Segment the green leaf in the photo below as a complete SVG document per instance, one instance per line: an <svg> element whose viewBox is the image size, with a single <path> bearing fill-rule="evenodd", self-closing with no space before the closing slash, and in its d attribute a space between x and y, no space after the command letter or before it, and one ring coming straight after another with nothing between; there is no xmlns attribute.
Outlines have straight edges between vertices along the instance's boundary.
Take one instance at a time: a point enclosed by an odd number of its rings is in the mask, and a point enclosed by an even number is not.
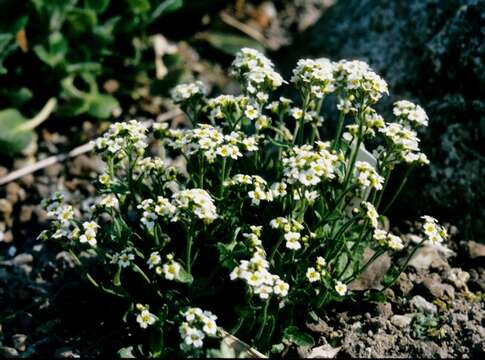
<svg viewBox="0 0 485 360"><path fill-rule="evenodd" d="M39 113L34 118L30 119L25 118L18 110L10 108L0 111L0 153L9 154L13 154L21 152L25 148L26 148L33 139L35 127L47 119L54 109L56 105L56 99L50 99Z"/></svg>
<svg viewBox="0 0 485 360"><path fill-rule="evenodd" d="M102 65L96 62L82 62L84 63L79 63L69 64L66 68L66 72L70 74L78 74L86 72L95 73L101 73L102 69Z"/></svg>
<svg viewBox="0 0 485 360"><path fill-rule="evenodd" d="M136 14L144 14L148 13L151 9L151 5L149 0L127 0L128 5L133 13Z"/></svg>
<svg viewBox="0 0 485 360"><path fill-rule="evenodd" d="M215 48L222 51L227 54L234 56L240 49L244 47L248 47L253 48L259 51L264 52L264 46L257 41L248 37L244 36L236 35L231 33L217 32L206 32L198 37L205 40L211 44Z"/></svg>
<svg viewBox="0 0 485 360"><path fill-rule="evenodd" d="M150 22L154 21L161 16L168 13L173 12L179 9L183 6L183 0L165 0L160 3L155 9L150 16Z"/></svg>
<svg viewBox="0 0 485 360"><path fill-rule="evenodd" d="M110 3L110 0L85 0L86 2L86 6L90 8L98 13L102 13L106 10Z"/></svg>
<svg viewBox="0 0 485 360"><path fill-rule="evenodd" d="M52 67L55 67L60 64L65 60L65 56L68 50L68 44L63 35L59 32L55 32L48 36L48 45L47 49L44 45L36 45L33 49L35 53L39 58L43 62Z"/></svg>
<svg viewBox="0 0 485 360"><path fill-rule="evenodd" d="M90 32L92 28L96 26L98 21L96 12L93 10L85 8L84 9L80 8L74 8L68 13L67 18L68 22L71 27L74 34L80 34Z"/></svg>
<svg viewBox="0 0 485 360"><path fill-rule="evenodd" d="M133 353L134 349L133 346L129 346L127 347L126 347L119 349L117 353L118 357L123 358L135 358L135 356Z"/></svg>
<svg viewBox="0 0 485 360"><path fill-rule="evenodd" d="M189 285L192 284L193 280L193 276L187 272L184 268L181 267L179 273L177 280L178 281L182 283L189 284Z"/></svg>
<svg viewBox="0 0 485 360"><path fill-rule="evenodd" d="M119 103L116 98L110 95L104 94L97 94L93 95L90 95L88 99L89 103L89 108L87 111L88 115L101 119L105 119L111 117L114 110L120 107Z"/></svg>
<svg viewBox="0 0 485 360"><path fill-rule="evenodd" d="M284 331L283 335L285 339L289 341L298 346L307 346L312 347L315 343L313 337L309 334L305 332L300 331L296 326L288 326Z"/></svg>

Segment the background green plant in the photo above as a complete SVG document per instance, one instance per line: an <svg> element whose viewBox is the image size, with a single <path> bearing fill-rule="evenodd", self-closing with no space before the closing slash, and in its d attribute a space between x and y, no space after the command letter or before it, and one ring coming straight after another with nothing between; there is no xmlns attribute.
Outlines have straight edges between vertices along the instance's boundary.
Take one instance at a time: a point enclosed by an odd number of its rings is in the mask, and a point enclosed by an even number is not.
<svg viewBox="0 0 485 360"><path fill-rule="evenodd" d="M150 35L156 32L156 23L163 15L178 10L183 4L183 0L125 0L121 1L103 0L5 0L0 2L0 80L2 84L0 91L0 109L10 108L7 113L1 113L0 132L4 132L8 123L2 118L16 109L28 117L34 116L49 98L57 98L59 104L54 115L67 119L82 115L92 118L105 119L110 117L118 107L131 105L133 98L133 92L137 84L147 84L149 79L154 77L154 56ZM102 86L107 79L114 79L121 85L115 95L106 93ZM168 63L174 68L178 60L177 55L169 55ZM17 152L19 148L0 146L0 152Z"/></svg>

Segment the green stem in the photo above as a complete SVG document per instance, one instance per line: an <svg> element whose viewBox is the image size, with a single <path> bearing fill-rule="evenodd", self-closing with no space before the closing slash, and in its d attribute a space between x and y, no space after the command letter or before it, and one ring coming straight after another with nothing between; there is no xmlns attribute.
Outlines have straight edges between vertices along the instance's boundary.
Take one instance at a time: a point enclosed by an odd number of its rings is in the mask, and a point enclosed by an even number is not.
<svg viewBox="0 0 485 360"><path fill-rule="evenodd" d="M335 135L334 144L333 148L337 150L340 148L340 139L343 127L343 125L345 118L345 114L342 112L340 112Z"/></svg>
<svg viewBox="0 0 485 360"><path fill-rule="evenodd" d="M424 238L416 245L408 256L403 263L400 268L396 275L394 277L382 290L383 291L392 286L397 279L407 266L412 257L421 246L426 239L427 238Z"/></svg>
<svg viewBox="0 0 485 360"><path fill-rule="evenodd" d="M191 234L190 233L190 228L188 232L187 230L187 239L186 258L186 265L188 274L191 275L191 266L192 264L191 253L193 241L193 238Z"/></svg>
<svg viewBox="0 0 485 360"><path fill-rule="evenodd" d="M404 187L409 177L410 173L414 167L415 166L410 166L406 171L406 172L397 190L392 198L388 204L385 208L381 213L381 214L385 214L392 205L399 195Z"/></svg>
<svg viewBox="0 0 485 360"><path fill-rule="evenodd" d="M266 324L268 307L269 307L270 299L268 299L265 304L263 312L263 317L260 328L255 338L256 341L258 341L262 335L264 329Z"/></svg>
<svg viewBox="0 0 485 360"><path fill-rule="evenodd" d="M224 189L225 174L226 162L226 158L224 157L222 161L221 179L221 184L219 196L222 200Z"/></svg>

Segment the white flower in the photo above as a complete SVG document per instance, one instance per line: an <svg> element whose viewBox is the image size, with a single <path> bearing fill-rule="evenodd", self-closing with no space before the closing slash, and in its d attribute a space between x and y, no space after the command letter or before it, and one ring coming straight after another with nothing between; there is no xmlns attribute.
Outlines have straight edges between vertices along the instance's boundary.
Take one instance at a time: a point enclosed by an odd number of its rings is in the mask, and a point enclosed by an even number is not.
<svg viewBox="0 0 485 360"><path fill-rule="evenodd" d="M149 269L151 269L161 263L161 259L160 255L156 252L152 252L149 257L147 261L147 263L149 267Z"/></svg>
<svg viewBox="0 0 485 360"><path fill-rule="evenodd" d="M378 226L378 218L379 216L375 208L371 203L364 201L362 203L366 210L366 215L372 226L372 228L373 226L376 230Z"/></svg>
<svg viewBox="0 0 485 360"><path fill-rule="evenodd" d="M306 275L307 279L312 283L319 281L320 281L321 277L320 273L315 270L315 268L311 267L310 266L307 270Z"/></svg>
<svg viewBox="0 0 485 360"><path fill-rule="evenodd" d="M246 117L252 120L256 119L259 115L259 113L255 107L251 105L248 105L246 108L244 113Z"/></svg>
<svg viewBox="0 0 485 360"><path fill-rule="evenodd" d="M268 299L272 292L273 292L273 288L269 286L265 285L260 285L262 286L255 287L254 292L259 295L260 298L264 300Z"/></svg>
<svg viewBox="0 0 485 360"><path fill-rule="evenodd" d="M335 290L338 294L338 295L342 296L346 295L347 291L347 286L343 283L339 281L337 281L334 288L335 288Z"/></svg>
<svg viewBox="0 0 485 360"><path fill-rule="evenodd" d="M154 324L157 319L156 316L151 313L146 309L145 309L141 311L141 313L137 316L136 320L141 328L145 329L149 326Z"/></svg>
<svg viewBox="0 0 485 360"><path fill-rule="evenodd" d="M282 297L286 297L288 294L289 288L289 284L279 279L275 281L275 283L273 289L274 294L279 296Z"/></svg>
<svg viewBox="0 0 485 360"><path fill-rule="evenodd" d="M181 267L180 264L174 261L170 261L170 262L163 265L162 269L165 279L170 280L175 280L179 278L180 271Z"/></svg>
<svg viewBox="0 0 485 360"><path fill-rule="evenodd" d="M199 348L203 346L203 340L205 336L204 332L201 331L197 329L189 328L186 336L184 340L187 345L192 346L195 348Z"/></svg>
<svg viewBox="0 0 485 360"><path fill-rule="evenodd" d="M215 335L217 332L217 327L216 322L212 319L208 318L204 318L203 321L204 325L202 329L207 335Z"/></svg>
<svg viewBox="0 0 485 360"><path fill-rule="evenodd" d="M102 197L99 203L100 206L107 208L113 208L117 209L119 207L119 203L117 198L112 194L109 194Z"/></svg>

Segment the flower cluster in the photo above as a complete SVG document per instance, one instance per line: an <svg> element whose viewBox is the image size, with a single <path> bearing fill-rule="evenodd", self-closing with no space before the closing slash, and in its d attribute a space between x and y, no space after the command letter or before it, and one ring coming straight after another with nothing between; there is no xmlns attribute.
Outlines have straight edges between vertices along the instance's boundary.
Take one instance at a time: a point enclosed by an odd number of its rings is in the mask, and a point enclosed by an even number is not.
<svg viewBox="0 0 485 360"><path fill-rule="evenodd" d="M344 95L344 102L347 101L352 104L349 108L360 108L365 102L372 103L376 103L384 94L388 94L388 87L386 82L380 76L373 72L367 63L356 60L350 61L346 60L342 60L334 65L334 76L336 84L336 88Z"/></svg>
<svg viewBox="0 0 485 360"><path fill-rule="evenodd" d="M152 252L148 258L147 263L149 269L154 269L157 274L163 276L167 280L180 280L180 275L182 267L179 263L174 260L174 254L166 254L166 261L162 266L162 259L159 252Z"/></svg>
<svg viewBox="0 0 485 360"><path fill-rule="evenodd" d="M378 174L374 167L367 162L361 161L357 161L355 165L356 173L356 178L358 185L364 188L371 188L377 190L381 190L384 182L384 178Z"/></svg>
<svg viewBox="0 0 485 360"><path fill-rule="evenodd" d="M255 135L247 137L244 133L237 131L232 131L231 133L224 135L220 128L206 124L202 124L192 130L171 130L171 135L174 139L171 145L175 148L180 148L185 145L189 145L189 156L201 152L209 163L214 162L217 157L226 158L230 157L235 160L243 156L241 150L251 152L258 150L258 146L259 136Z"/></svg>
<svg viewBox="0 0 485 360"><path fill-rule="evenodd" d="M243 48L237 55L231 66L231 70L230 73L243 84L245 89L249 94L256 95L257 98L262 98L263 102L266 100L265 94L267 90L274 90L282 85L284 81L280 74L275 71L273 63L267 58L257 51L249 48Z"/></svg>
<svg viewBox="0 0 485 360"><path fill-rule="evenodd" d="M236 174L230 179L226 181L224 185L233 187L238 185L245 186L250 186L251 191L250 189L247 193L248 198L251 199L251 204L255 206L259 205L261 201L266 201L270 202L274 200L275 197L278 197L285 193L286 188L286 184L280 185L275 185L275 189L268 189L268 182L261 177L257 175Z"/></svg>
<svg viewBox="0 0 485 360"><path fill-rule="evenodd" d="M204 311L201 309L196 307L192 307L183 312L182 315L185 321L183 321L179 328L179 332L184 344L182 347L187 346L193 348L201 348L203 345L203 341L206 336L215 337L218 329L216 322L217 316L208 311Z"/></svg>
<svg viewBox="0 0 485 360"><path fill-rule="evenodd" d="M217 210L209 193L202 189L193 188L195 189L188 189L177 192L173 195L174 203L178 211L172 221L178 221L180 218L179 211L183 210L192 214L206 223L212 223L217 217Z"/></svg>
<svg viewBox="0 0 485 360"><path fill-rule="evenodd" d="M398 123L388 123L386 126L378 130L392 143L392 148L397 157L397 161L401 160L407 163L428 164L429 162L425 154L421 153L419 147L419 139L417 136L416 132Z"/></svg>
<svg viewBox="0 0 485 360"><path fill-rule="evenodd" d="M430 216L425 215L421 217L424 219L423 230L426 236L426 239L429 243L434 244L440 243L447 239L448 235L446 228L438 224L438 220Z"/></svg>
<svg viewBox="0 0 485 360"><path fill-rule="evenodd" d="M404 246L402 242L401 238L386 231L381 229L375 229L373 234L373 238L377 241L379 245L390 249L398 251L403 249Z"/></svg>
<svg viewBox="0 0 485 360"><path fill-rule="evenodd" d="M139 313L136 318L137 323L139 324L140 328L145 329L149 326L153 325L157 320L157 317L149 311L149 306L147 305L137 304L136 307L139 312Z"/></svg>
<svg viewBox="0 0 485 360"><path fill-rule="evenodd" d="M426 113L422 107L411 102L406 100L402 100L394 103L393 113L400 121L413 127L426 126L428 125L428 117Z"/></svg>
<svg viewBox="0 0 485 360"><path fill-rule="evenodd" d="M379 224L378 222L379 216L373 204L369 202L365 201L364 200L361 204L363 208L364 210L365 208L365 215L374 229L377 229Z"/></svg>
<svg viewBox="0 0 485 360"><path fill-rule="evenodd" d="M109 129L105 134L94 142L95 149L107 156L108 154L113 157L119 159L126 158L133 150L138 156L142 156L147 146L147 127L140 122L135 120L128 121L130 122L115 123L111 125Z"/></svg>
<svg viewBox="0 0 485 360"><path fill-rule="evenodd" d="M138 209L142 209L143 211L142 217L140 221L145 225L148 230L152 230L158 217L164 217L172 219L176 212L177 208L168 199L159 195L156 200L150 199L146 199L141 202L137 207Z"/></svg>
<svg viewBox="0 0 485 360"><path fill-rule="evenodd" d="M181 84L177 85L172 91L171 96L175 103L183 103L191 100L195 98L200 98L206 95L206 90L204 85L201 81L197 81L193 83Z"/></svg>
<svg viewBox="0 0 485 360"><path fill-rule="evenodd" d="M286 242L286 248L293 250L299 250L302 246L301 242L305 242L308 240L308 236L303 236L302 238L301 231L305 228L302 224L294 219L289 219L282 217L278 217L270 221L270 226L275 229L279 229L285 232L283 236Z"/></svg>
<svg viewBox="0 0 485 360"><path fill-rule="evenodd" d="M269 272L269 263L266 258L266 253L263 247L260 239L262 226L251 226L251 233L244 233L243 235L247 240L249 247L253 253L251 260L241 260L239 265L234 268L230 275L231 280L241 279L245 281L247 285L251 288L253 293L259 295L260 299L267 300L273 294L281 298L287 297L289 289L289 284L281 280L279 276Z"/></svg>
<svg viewBox="0 0 485 360"><path fill-rule="evenodd" d="M82 224L84 232L83 234L79 236L79 242L82 243L87 243L92 247L96 246L97 242L96 238L97 230L100 226L95 222L93 221L89 221L91 222L85 222Z"/></svg>
<svg viewBox="0 0 485 360"><path fill-rule="evenodd" d="M290 81L296 85L294 86L303 93L308 93L313 97L317 99L322 99L325 95L334 91L333 63L327 59L324 58L316 60L306 59L299 60L296 67L293 71L293 75Z"/></svg>
<svg viewBox="0 0 485 360"><path fill-rule="evenodd" d="M318 151L314 151L311 145L296 146L287 152L283 158L284 172L287 182L291 184L298 183L304 186L311 186L319 184L322 180L335 178L335 166L338 160L338 156L329 151L327 143L317 142L319 148Z"/></svg>

